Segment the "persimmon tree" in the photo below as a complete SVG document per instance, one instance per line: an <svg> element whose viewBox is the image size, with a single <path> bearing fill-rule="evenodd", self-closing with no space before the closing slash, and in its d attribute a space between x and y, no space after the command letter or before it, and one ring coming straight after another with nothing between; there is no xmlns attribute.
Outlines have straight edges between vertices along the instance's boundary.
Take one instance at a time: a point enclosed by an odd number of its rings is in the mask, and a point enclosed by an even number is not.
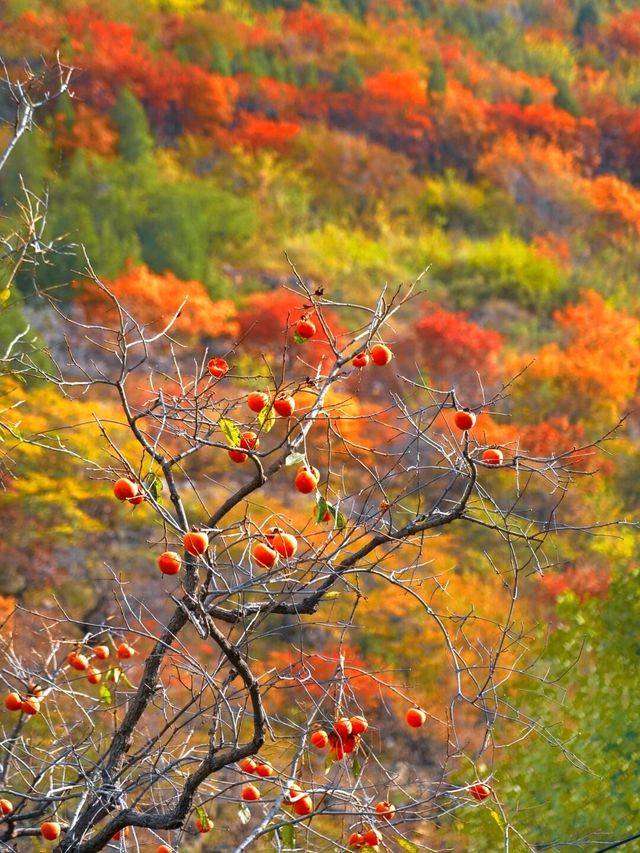
<svg viewBox="0 0 640 853"><path fill-rule="evenodd" d="M556 744L554 733L522 708L509 683L545 685L550 678L532 669L527 627L516 610L522 585L555 558L555 536L603 527L561 521L562 502L574 479L590 473L587 462L601 441L553 455L534 457L520 444L490 445L482 420L507 405L508 385L485 398L481 390L430 387L419 374L396 370L393 351L414 312L421 282L382 292L374 305L336 299L292 270L287 298L263 306L271 331L256 354L257 328L240 317L240 339L215 338L215 351L195 342L187 320L201 322L206 306L177 304L141 298L137 280L107 284L86 260L85 295L67 312L52 297L51 310L64 328L63 347L52 345L46 360L12 345L3 356L1 434L13 465L2 481L8 495L31 490L37 514L38 486L55 460L64 459L66 476L57 518L47 493L50 539L66 518L67 561L73 561L74 519L103 563L99 580L109 597L87 613L59 597L6 614L0 635L5 708L0 715L0 851L41 849L44 838L59 853L89 853L106 849L197 849L196 836L221 826L237 852L272 845L278 850L431 848L445 824L472 808L490 808L505 842L532 850L500 789L497 758L511 743L537 736ZM430 644L409 654L433 656L447 698L438 705L426 687L385 667L384 654L364 654L359 617L369 596L395 604L389 619L410 615ZM443 595L444 537L476 536L486 575L501 591L483 607L472 586L460 600ZM375 406L355 404L366 375L376 387ZM59 395L56 422L29 408ZM397 757L404 742L412 756L430 755L408 772ZM55 542L30 551L31 561L56 559ZM160 290L180 282L166 276L150 279ZM60 65L56 93L65 90L69 77ZM24 382L39 386L19 407ZM108 503L114 518L110 529L100 514ZM20 243L9 243L8 256L20 256ZM24 245L39 248L37 229ZM108 554L99 552L106 535L112 542ZM272 305L284 306L275 327ZM17 528L25 517L5 515Z"/></svg>
<svg viewBox="0 0 640 853"><path fill-rule="evenodd" d="M96 324L56 311L67 326L65 359L44 370L25 353L14 356L15 372L36 377L67 398L112 405L109 415L93 411L94 442L76 444L73 435L87 424L23 432L13 409L3 415L3 437L14 442L18 468L21 445L77 462L77 477L122 507L116 526L127 529L130 511L147 515L130 528L157 574L156 589L129 576L127 565L107 565L114 607L108 617L78 618L61 606L34 613L17 611L3 641L7 712L2 715L2 795L9 801L0 839L5 850L30 837L52 837L57 851L90 853L134 841L142 850L162 841L176 848L213 823L231 826L236 851L247 850L270 835L278 849L373 848L397 844L410 851L436 837L439 823L477 804L494 809L507 838L520 838L492 775L496 756L508 743L537 733L552 741L553 735L519 709L504 687L513 673L527 674L527 636L515 612L520 588L528 575L545 567L547 537L564 528L558 509L573 477L586 472L586 448L537 459L514 447L487 447L480 412L499 408L507 390L473 401L470 415L448 417L463 409L454 389L431 389L419 379L394 374L392 330L410 309L418 284L382 292L375 306L339 302L308 286L292 267L297 308L286 315L258 373L241 374L242 340L215 354L180 344L175 332L181 306L163 327L139 322L87 265L86 284L114 306ZM434 627L451 686L447 708L420 707L421 688L350 664L348 651L360 604L372 583L401 591ZM460 527L479 530L486 542L486 568L505 591L499 607L486 616L436 605L439 569L429 564L436 537ZM355 395L365 370L389 387L388 398L355 435L338 399ZM394 763L392 742L403 737L428 738L440 766L430 775L404 780ZM295 638L292 659L268 666L270 642L284 631ZM541 517L531 516L539 495L553 489L558 497ZM356 683L366 674L380 700L368 705ZM317 631L337 631L336 653L328 654ZM326 660L320 679L308 659L311 650ZM325 349L309 360L306 347L316 338ZM326 317L339 318L338 335Z"/></svg>

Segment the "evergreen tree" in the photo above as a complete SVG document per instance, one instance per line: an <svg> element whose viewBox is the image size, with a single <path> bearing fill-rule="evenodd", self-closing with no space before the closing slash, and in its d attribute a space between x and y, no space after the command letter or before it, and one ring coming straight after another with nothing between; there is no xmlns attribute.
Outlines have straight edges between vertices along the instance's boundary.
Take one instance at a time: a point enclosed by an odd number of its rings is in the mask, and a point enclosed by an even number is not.
<svg viewBox="0 0 640 853"><path fill-rule="evenodd" d="M526 107L532 104L534 100L533 93L529 86L525 86L521 91L519 99L519 103L522 107Z"/></svg>
<svg viewBox="0 0 640 853"><path fill-rule="evenodd" d="M553 75L552 80L557 90L553 100L554 105L576 117L580 115L580 109L578 104L574 97L567 79L558 75Z"/></svg>
<svg viewBox="0 0 640 853"><path fill-rule="evenodd" d="M446 91L447 83L446 72L440 56L437 56L433 62L430 71L428 81L428 90L430 94L441 94Z"/></svg>
<svg viewBox="0 0 640 853"><path fill-rule="evenodd" d="M125 161L131 163L138 162L150 156L153 149L153 140L143 106L130 90L125 88L121 92L112 110L112 118L119 132L118 152Z"/></svg>
<svg viewBox="0 0 640 853"><path fill-rule="evenodd" d="M242 51L237 51L234 55L231 61L231 70L233 75L243 74L247 72L248 68L247 62L244 55Z"/></svg>
<svg viewBox="0 0 640 853"><path fill-rule="evenodd" d="M363 76L357 61L353 55L349 54L344 59L340 66L334 79L333 85L334 91L349 91L361 87L363 83Z"/></svg>
<svg viewBox="0 0 640 853"><path fill-rule="evenodd" d="M599 26L600 22L600 15L599 10L594 0L585 0L580 6L576 15L573 30L574 35L579 39L583 39L588 28L595 28Z"/></svg>
<svg viewBox="0 0 640 853"><path fill-rule="evenodd" d="M260 47L256 47L251 50L248 57L247 69L254 77L259 78L271 76L272 67L269 57L264 49Z"/></svg>
<svg viewBox="0 0 640 853"><path fill-rule="evenodd" d="M317 66L315 63L311 63L304 68L303 76L303 80L302 82L304 86L314 89L318 88L319 84L319 74Z"/></svg>
<svg viewBox="0 0 640 853"><path fill-rule="evenodd" d="M212 72L225 76L232 76L232 64L228 53L223 44L216 40L213 44L211 52L211 57L210 68Z"/></svg>
<svg viewBox="0 0 640 853"><path fill-rule="evenodd" d="M24 182L25 187L37 194L41 194L46 185L47 167L47 151L45 135L36 131L25 133L16 145L2 172L0 182L0 198L5 205L23 196L21 177Z"/></svg>

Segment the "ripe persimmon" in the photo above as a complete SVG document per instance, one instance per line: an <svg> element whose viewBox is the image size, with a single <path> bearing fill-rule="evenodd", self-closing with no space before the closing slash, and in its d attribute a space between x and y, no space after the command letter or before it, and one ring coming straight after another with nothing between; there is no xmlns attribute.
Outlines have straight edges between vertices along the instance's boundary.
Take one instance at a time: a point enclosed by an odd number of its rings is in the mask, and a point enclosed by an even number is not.
<svg viewBox="0 0 640 853"><path fill-rule="evenodd" d="M228 372L229 366L226 360L222 358L214 358L209 359L207 366L208 371L214 378L221 378Z"/></svg>
<svg viewBox="0 0 640 853"><path fill-rule="evenodd" d="M253 449L257 450L259 448L260 442L258 437L256 433L252 431L247 431L242 433L240 438L239 447L243 449Z"/></svg>
<svg viewBox="0 0 640 853"><path fill-rule="evenodd" d="M180 571L181 565L181 559L178 553L172 551L168 551L162 553L158 558L158 567L163 574L170 575L175 575Z"/></svg>
<svg viewBox="0 0 640 853"><path fill-rule="evenodd" d="M116 498L121 501L129 500L137 495L139 491L139 487L137 483L127 478L120 478L113 484L113 492Z"/></svg>
<svg viewBox="0 0 640 853"><path fill-rule="evenodd" d="M183 538L183 546L186 551L193 556L202 556L206 551L209 544L208 536L205 532L193 530L186 533Z"/></svg>
<svg viewBox="0 0 640 853"><path fill-rule="evenodd" d="M52 841L57 839L61 833L61 825L56 821L47 821L41 824L40 831L41 834L44 839Z"/></svg>
<svg viewBox="0 0 640 853"><path fill-rule="evenodd" d="M83 654L75 652L71 652L68 657L67 660L70 666L75 669L79 671L85 671L89 669L89 661L87 657Z"/></svg>
<svg viewBox="0 0 640 853"><path fill-rule="evenodd" d="M239 763L240 768L245 772L250 773L255 773L258 766L256 760L250 757L247 757L242 759Z"/></svg>
<svg viewBox="0 0 640 853"><path fill-rule="evenodd" d="M312 813L313 809L313 802L311 797L307 794L295 800L293 804L293 810L296 815L301 816L306 816Z"/></svg>
<svg viewBox="0 0 640 853"><path fill-rule="evenodd" d="M354 752L357 748L360 741L360 737L352 734L344 738L342 743L342 747L345 754L350 754Z"/></svg>
<svg viewBox="0 0 640 853"><path fill-rule="evenodd" d="M5 698L4 702L5 706L8 710L13 712L22 710L22 700L20 696L17 692L10 692Z"/></svg>
<svg viewBox="0 0 640 853"><path fill-rule="evenodd" d="M378 366L384 366L390 363L393 357L392 351L385 344L376 344L371 349L370 353L372 362Z"/></svg>
<svg viewBox="0 0 640 853"><path fill-rule="evenodd" d="M97 669L93 667L90 667L87 674L87 679L90 684L95 685L101 682L102 677L102 673Z"/></svg>
<svg viewBox="0 0 640 853"><path fill-rule="evenodd" d="M310 737L310 741L314 747L320 749L324 749L327 745L329 741L329 736L325 730L320 729L312 733Z"/></svg>
<svg viewBox="0 0 640 853"><path fill-rule="evenodd" d="M269 569L274 567L279 561L279 556L276 550L275 550L268 545L259 542L254 545L252 552L253 558L258 565Z"/></svg>
<svg viewBox="0 0 640 853"><path fill-rule="evenodd" d="M285 533L282 529L275 527L268 530L265 537L273 549L276 550L281 557L289 558L294 556L297 550L298 544L295 535Z"/></svg>
<svg viewBox="0 0 640 853"><path fill-rule="evenodd" d="M457 428L463 431L467 431L473 428L476 422L476 415L472 412L465 409L455 411L454 422Z"/></svg>
<svg viewBox="0 0 640 853"><path fill-rule="evenodd" d="M501 450L497 448L488 448L483 451L481 459L487 464L492 465L500 465L503 461L503 454Z"/></svg>
<svg viewBox="0 0 640 853"><path fill-rule="evenodd" d="M478 783L474 783L473 785L469 786L468 790L471 796L478 801L482 801L488 798L491 794L491 790L486 784Z"/></svg>
<svg viewBox="0 0 640 853"><path fill-rule="evenodd" d="M116 831L112 837L112 840L117 841L121 839L121 837L127 838L130 833L130 829L128 826L120 830Z"/></svg>
<svg viewBox="0 0 640 853"><path fill-rule="evenodd" d="M247 454L242 450L253 449L257 450L260 444L259 439L255 432L251 431L248 431L241 434L238 448L234 448L228 451L229 457L236 463L243 463L247 458Z"/></svg>
<svg viewBox="0 0 640 853"><path fill-rule="evenodd" d="M296 801L298 797L302 796L302 792L300 786L296 783L291 782L289 786L287 793L285 797L285 804L292 805Z"/></svg>
<svg viewBox="0 0 640 853"><path fill-rule="evenodd" d="M364 833L364 841L366 846L372 847L376 846L382 842L382 835L376 828L372 828Z"/></svg>
<svg viewBox="0 0 640 853"><path fill-rule="evenodd" d="M350 719L344 717L337 720L334 724L334 730L339 737L343 739L347 737L352 734L352 724Z"/></svg>
<svg viewBox="0 0 640 853"><path fill-rule="evenodd" d="M354 716L350 718L352 730L352 735L360 735L364 733L368 728L368 721L362 716Z"/></svg>
<svg viewBox="0 0 640 853"><path fill-rule="evenodd" d="M365 352L361 352L354 357L352 361L353 366L357 368L363 368L367 366L369 362L370 358L369 354Z"/></svg>
<svg viewBox="0 0 640 853"><path fill-rule="evenodd" d="M163 844L162 844L157 847L156 852L157 853L174 853L173 849L167 845Z"/></svg>
<svg viewBox="0 0 640 853"><path fill-rule="evenodd" d="M3 815L9 815L13 810L13 805L11 801L3 797L0 801L0 810Z"/></svg>
<svg viewBox="0 0 640 853"><path fill-rule="evenodd" d="M247 397L247 404L250 410L256 413L260 413L269 403L269 397L265 392L253 391Z"/></svg>
<svg viewBox="0 0 640 853"><path fill-rule="evenodd" d="M35 697L28 697L22 702L21 707L22 712L30 716L38 714L40 710L40 700Z"/></svg>
<svg viewBox="0 0 640 853"><path fill-rule="evenodd" d="M195 821L196 830L200 833L206 833L210 832L213 827L212 821L207 817L202 821L198 816Z"/></svg>
<svg viewBox="0 0 640 853"><path fill-rule="evenodd" d="M263 778L269 778L277 773L275 770L268 762L264 762L258 764L256 768L256 774Z"/></svg>
<svg viewBox="0 0 640 853"><path fill-rule="evenodd" d="M304 494L308 494L314 491L317 487L320 475L318 469L311 467L303 467L299 469L294 481L295 488L300 492Z"/></svg>
<svg viewBox="0 0 640 853"><path fill-rule="evenodd" d="M307 339L311 338L315 335L317 330L315 325L312 321L305 317L304 317L297 321L295 328L296 333L302 338Z"/></svg>
<svg viewBox="0 0 640 853"><path fill-rule="evenodd" d="M135 655L135 649L126 642L123 642L117 647L116 654L119 659L129 659Z"/></svg>
<svg viewBox="0 0 640 853"><path fill-rule="evenodd" d="M93 648L93 654L97 659L104 660L108 658L110 654L109 646L104 645L98 645Z"/></svg>
<svg viewBox="0 0 640 853"><path fill-rule="evenodd" d="M396 811L396 807L388 801L381 801L376 804L374 808L377 814L382 818L386 820L391 820L395 811Z"/></svg>
<svg viewBox="0 0 640 853"><path fill-rule="evenodd" d="M256 786L252 784L244 785L241 791L241 798L245 801L257 801L261 799L261 795L259 790Z"/></svg>
<svg viewBox="0 0 640 853"><path fill-rule="evenodd" d="M357 832L353 832L349 837L348 842L348 846L353 847L361 847L365 845L365 839L363 834Z"/></svg>
<svg viewBox="0 0 640 853"><path fill-rule="evenodd" d="M425 711L419 708L409 708L406 713L406 721L409 726L416 728L421 727L427 721L427 715Z"/></svg>
<svg viewBox="0 0 640 853"><path fill-rule="evenodd" d="M290 395L283 395L276 398L274 402L274 408L277 414L283 417L291 417L295 410L295 399Z"/></svg>

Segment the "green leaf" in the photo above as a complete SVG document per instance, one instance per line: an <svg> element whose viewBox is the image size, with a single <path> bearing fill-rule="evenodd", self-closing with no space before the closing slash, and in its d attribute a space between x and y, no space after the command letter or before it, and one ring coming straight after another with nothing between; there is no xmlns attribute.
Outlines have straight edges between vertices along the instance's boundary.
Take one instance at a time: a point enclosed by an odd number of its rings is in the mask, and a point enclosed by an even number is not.
<svg viewBox="0 0 640 853"><path fill-rule="evenodd" d="M276 420L276 415L272 405L267 405L258 414L257 419L264 433L268 433L274 427Z"/></svg>
<svg viewBox="0 0 640 853"><path fill-rule="evenodd" d="M114 682L114 684L117 684L121 678L122 672L118 667L110 667L107 671L105 675L105 680Z"/></svg>
<svg viewBox="0 0 640 853"><path fill-rule="evenodd" d="M280 836L282 843L282 850L291 850L295 849L295 828L293 824L286 824L280 828Z"/></svg>
<svg viewBox="0 0 640 853"><path fill-rule="evenodd" d="M239 446L241 437L239 428L231 419L219 418L218 425L221 430L227 439L231 446L235 447Z"/></svg>
<svg viewBox="0 0 640 853"><path fill-rule="evenodd" d="M326 757L324 766L325 774L328 774L330 770L334 763L334 759L331 754L330 752Z"/></svg>
<svg viewBox="0 0 640 853"><path fill-rule="evenodd" d="M362 772L362 767L357 757L354 757L352 768L354 779L358 779Z"/></svg>
<svg viewBox="0 0 640 853"><path fill-rule="evenodd" d="M197 817L203 825L203 826L207 826L211 829L214 825L211 819L203 806L196 806L195 811Z"/></svg>
<svg viewBox="0 0 640 853"><path fill-rule="evenodd" d="M251 813L249 809L246 805L242 805L238 811L238 816L240 821L242 825L246 825L250 821L251 817Z"/></svg>
<svg viewBox="0 0 640 853"><path fill-rule="evenodd" d="M285 466L301 465L306 463L306 457L304 453L295 452L288 455L285 460Z"/></svg>
<svg viewBox="0 0 640 853"><path fill-rule="evenodd" d="M306 343L308 339L303 337L296 331L294 331L293 338L294 342L297 344L304 344Z"/></svg>
<svg viewBox="0 0 640 853"><path fill-rule="evenodd" d="M320 523L323 519L328 509L330 510L329 506L326 501L323 497L319 497L316 508L316 514L315 519L317 523Z"/></svg>
<svg viewBox="0 0 640 853"><path fill-rule="evenodd" d="M397 844L409 853L418 853L418 847L413 843L407 839L403 838L397 838Z"/></svg>
<svg viewBox="0 0 640 853"><path fill-rule="evenodd" d="M121 671L120 672L120 681L126 685L128 687L132 689L136 689L134 687L128 679L125 673Z"/></svg>
<svg viewBox="0 0 640 853"><path fill-rule="evenodd" d="M347 518L335 507L328 503L324 498L320 497L317 503L315 522L319 523L323 520L325 513L328 511L333 519L335 527L341 532L345 531L347 524Z"/></svg>
<svg viewBox="0 0 640 853"><path fill-rule="evenodd" d="M99 698L102 703L108 706L112 704L112 696L111 691L107 685L103 683L100 683L99 690Z"/></svg>
<svg viewBox="0 0 640 853"><path fill-rule="evenodd" d="M147 489L155 500L158 501L163 488L162 480L153 472L149 472L144 479L144 484Z"/></svg>

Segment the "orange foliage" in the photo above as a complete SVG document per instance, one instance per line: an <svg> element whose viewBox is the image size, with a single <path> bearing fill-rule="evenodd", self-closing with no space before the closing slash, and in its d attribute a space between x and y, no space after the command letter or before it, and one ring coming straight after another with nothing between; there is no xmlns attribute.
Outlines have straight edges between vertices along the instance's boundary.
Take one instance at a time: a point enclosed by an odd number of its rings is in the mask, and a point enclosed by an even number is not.
<svg viewBox="0 0 640 853"><path fill-rule="evenodd" d="M365 658L357 649L342 646L339 651L333 644L321 653L307 653L290 650L274 650L267 654L262 662L256 661L255 666L263 666L265 672L275 668L279 676L279 681L275 689L279 694L280 702L291 708L292 691L298 701L311 697L317 700L325 699L326 695L334 681L343 655L345 662L341 677L348 681L349 687L357 696L359 704L366 710L371 710L379 704L380 690L377 679L370 672L384 670L383 664L369 655ZM279 687L285 688L282 692L278 691Z"/></svg>
<svg viewBox="0 0 640 853"><path fill-rule="evenodd" d="M619 231L629 226L636 232L640 233L640 191L635 189L627 183L612 175L604 175L598 177L591 182L589 186L590 193L595 209L605 217L611 227Z"/></svg>
<svg viewBox="0 0 640 853"><path fill-rule="evenodd" d="M425 83L416 72L410 71L399 72L383 71L365 81L364 88L369 96L391 102L406 107L417 107L426 105Z"/></svg>
<svg viewBox="0 0 640 853"><path fill-rule="evenodd" d="M562 342L555 341L544 346L535 354L535 359L522 378L515 392L516 406L536 405L535 420L545 415L544 408L548 407L549 413L561 413L572 422L603 415L610 426L636 393L640 376L640 321L625 311L612 308L596 291L583 291L580 302L555 312L554 317L556 325L563 338ZM520 369L531 361L531 355L514 357L511 364L511 370Z"/></svg>
<svg viewBox="0 0 640 853"><path fill-rule="evenodd" d="M63 113L57 113L54 119L55 123L56 145L68 155L78 149L86 149L94 152L103 157L110 157L114 155L118 138L118 133L113 127L108 116L99 113L85 104L80 102L75 105L75 112L74 119L70 127L67 126L67 116Z"/></svg>
<svg viewBox="0 0 640 853"><path fill-rule="evenodd" d="M168 322L184 300L186 301L173 328L191 334L205 334L210 337L223 336L235 336L239 328L235 316L235 307L231 300L212 301L201 283L196 281L182 281L168 271L161 275L155 274L147 267L130 265L118 278L105 284L137 321L145 325L152 324L159 327ZM81 283L76 283L77 296L75 301L83 310L87 319L93 322L107 324L116 319L113 304L106 296L94 289L83 288Z"/></svg>

